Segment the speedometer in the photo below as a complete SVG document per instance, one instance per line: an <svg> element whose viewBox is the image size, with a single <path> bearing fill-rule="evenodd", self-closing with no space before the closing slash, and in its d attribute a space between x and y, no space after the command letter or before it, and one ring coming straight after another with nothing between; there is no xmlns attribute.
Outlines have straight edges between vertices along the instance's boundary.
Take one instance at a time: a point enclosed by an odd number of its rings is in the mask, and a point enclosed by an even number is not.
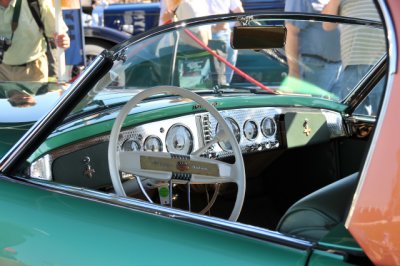
<svg viewBox="0 0 400 266"><path fill-rule="evenodd" d="M168 131L166 138L166 147L168 151L169 152L179 154L189 154L192 152L193 146L193 138L191 133L188 128L182 125L176 124L171 127Z"/></svg>

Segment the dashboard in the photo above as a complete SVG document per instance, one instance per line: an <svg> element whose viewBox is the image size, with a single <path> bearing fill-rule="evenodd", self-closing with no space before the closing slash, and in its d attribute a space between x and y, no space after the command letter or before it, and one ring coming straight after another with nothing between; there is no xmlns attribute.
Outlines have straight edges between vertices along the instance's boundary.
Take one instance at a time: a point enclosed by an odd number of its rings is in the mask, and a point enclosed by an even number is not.
<svg viewBox="0 0 400 266"><path fill-rule="evenodd" d="M256 107L225 110L219 112L224 117L234 134L243 154L266 152L278 149L286 149L329 141L330 139L347 135L341 114L333 111L299 107ZM118 142L119 151L154 151L185 155L194 154L210 158L220 159L232 156L230 144L223 140L214 140L219 131L218 122L207 112L174 117L122 128ZM30 169L30 175L37 178L92 188L101 188L111 185L109 174L107 152L108 148L109 134L95 136L52 150L32 163ZM65 166L76 165L72 169Z"/></svg>

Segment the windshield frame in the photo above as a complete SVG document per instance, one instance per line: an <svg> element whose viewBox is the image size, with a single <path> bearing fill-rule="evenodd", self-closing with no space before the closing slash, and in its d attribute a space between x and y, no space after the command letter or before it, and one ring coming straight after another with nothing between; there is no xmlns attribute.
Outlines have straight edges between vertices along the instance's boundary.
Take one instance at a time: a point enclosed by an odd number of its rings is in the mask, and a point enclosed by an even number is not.
<svg viewBox="0 0 400 266"><path fill-rule="evenodd" d="M313 13L307 14L291 12L281 12L277 13L261 12L248 12L250 13L230 14L216 15L185 20L180 21L154 28L141 34L134 36L128 40L119 44L108 50L104 50L99 56L95 58L83 73L72 83L70 87L48 113L41 119L35 123L32 127L8 152L5 156L0 159L0 172L9 173L23 163L40 145L62 122L67 116L104 75L111 69L115 61L120 59L119 57L128 44L131 46L142 41L158 35L180 29L184 29L190 26L196 26L204 23L211 24L214 22L220 22L233 20L258 19L287 20L293 19L310 20L317 22L330 22L345 23L357 25L365 25L384 29L387 37L386 30L380 22L355 18L328 15L314 14Z"/></svg>

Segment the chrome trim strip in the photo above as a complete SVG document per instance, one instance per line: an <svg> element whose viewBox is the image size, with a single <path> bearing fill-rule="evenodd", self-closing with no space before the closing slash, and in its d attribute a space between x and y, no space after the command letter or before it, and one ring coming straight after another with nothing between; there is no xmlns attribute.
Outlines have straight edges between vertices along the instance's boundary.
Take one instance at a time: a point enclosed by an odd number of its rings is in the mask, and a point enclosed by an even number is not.
<svg viewBox="0 0 400 266"><path fill-rule="evenodd" d="M386 27L388 42L389 65L389 74L393 74L396 73L397 69L398 56L397 51L398 46L396 38L394 24L393 26L391 15L387 6L385 0L377 0L379 6L380 6L384 20L384 24Z"/></svg>
<svg viewBox="0 0 400 266"><path fill-rule="evenodd" d="M60 157L78 150L84 149L91 146L109 141L109 135L102 135L104 136L100 136L88 139L77 143L73 143L69 145L59 149L49 152L53 159L54 160Z"/></svg>
<svg viewBox="0 0 400 266"><path fill-rule="evenodd" d="M25 149L35 138L36 132L42 130L48 123L58 111L65 103L69 101L71 97L75 94L75 90L72 88L82 85L86 77L98 68L97 64L98 64L104 59L104 55L98 55L88 67L84 75L79 76L71 85L69 89L66 91L64 96L60 98L53 108L41 119L34 124L19 140L6 154L0 161L0 172L4 172L10 166L21 151Z"/></svg>
<svg viewBox="0 0 400 266"><path fill-rule="evenodd" d="M379 82L382 79L384 79L384 74L387 70L386 62L387 60L387 54L386 54L380 58L378 62L374 65L360 81L343 100L343 104L348 105L347 113L352 113L361 102L363 101ZM379 78L377 77L381 76L383 77ZM371 84L375 84L372 87Z"/></svg>
<svg viewBox="0 0 400 266"><path fill-rule="evenodd" d="M181 221L203 225L216 229L231 232L258 239L285 245L302 250L306 250L314 246L312 242L287 236L275 231L264 229L258 227L230 221L219 218L206 216L181 210L154 204L132 198L128 198L120 197L114 194L107 194L103 192L99 192L82 188L78 188L66 185L43 181L33 179L11 178L4 176L0 176L0 179L4 179L9 181L22 183L47 190L47 191L54 192L69 196L77 197L93 201L107 204L158 216L176 219Z"/></svg>
<svg viewBox="0 0 400 266"><path fill-rule="evenodd" d="M377 0L382 12L384 19L388 37L389 59L389 64L388 77L386 86L385 95L376 125L375 130L365 162L362 168L360 175L360 180L353 198L352 204L349 213L345 222L345 227L348 228L351 222L354 211L354 207L357 202L366 177L369 167L371 163L371 159L375 149L385 117L387 111L389 99L390 99L393 88L393 76L397 71L397 65L398 56L397 51L398 45L396 40L395 31L394 24L393 26L391 15L385 1L383 0Z"/></svg>

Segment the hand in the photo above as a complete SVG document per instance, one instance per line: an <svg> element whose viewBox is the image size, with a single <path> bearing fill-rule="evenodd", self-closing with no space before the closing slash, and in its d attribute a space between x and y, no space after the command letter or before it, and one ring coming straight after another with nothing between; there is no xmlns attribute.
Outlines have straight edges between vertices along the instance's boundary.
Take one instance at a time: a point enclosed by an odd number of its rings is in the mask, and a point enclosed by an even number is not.
<svg viewBox="0 0 400 266"><path fill-rule="evenodd" d="M64 33L62 34L55 34L54 39L56 46L61 48L66 49L70 47L70 39L68 35L69 34Z"/></svg>
<svg viewBox="0 0 400 266"><path fill-rule="evenodd" d="M163 25L166 24L168 24L172 22L173 16L173 12L172 12L168 10L166 10L161 16L161 20Z"/></svg>

